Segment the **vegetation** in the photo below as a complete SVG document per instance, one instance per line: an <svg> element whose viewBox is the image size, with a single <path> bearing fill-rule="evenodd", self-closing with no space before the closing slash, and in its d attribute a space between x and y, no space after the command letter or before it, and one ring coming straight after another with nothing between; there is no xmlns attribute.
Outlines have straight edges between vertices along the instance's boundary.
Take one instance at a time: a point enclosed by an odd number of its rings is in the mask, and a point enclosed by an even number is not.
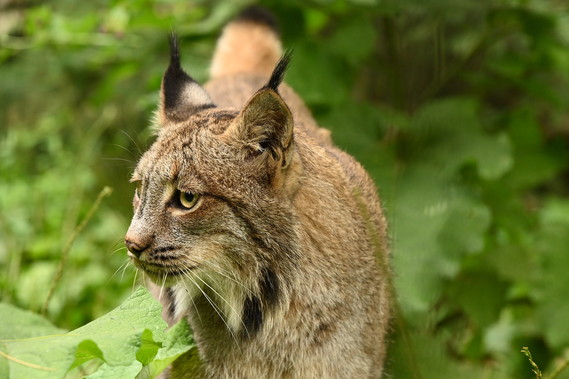
<svg viewBox="0 0 569 379"><path fill-rule="evenodd" d="M0 314L5 321L0 327L0 331L4 339L0 342L0 356L9 361L0 364L0 373L2 377L48 379L68 377L82 377L88 373L95 370L88 378L153 378L161 372L178 357L191 349L195 349L187 323L183 320L166 331L167 325L161 317L162 307L145 288L140 287L116 309L84 326L67 333L53 326L46 320L28 311L23 311L8 304L0 304Z"/></svg>
<svg viewBox="0 0 569 379"><path fill-rule="evenodd" d="M568 378L569 318L569 110L569 10L563 1L527 0L462 1L442 0L336 0L286 1L260 1L278 16L285 45L294 49L294 58L286 79L307 102L321 124L330 128L336 143L359 159L376 179L390 223L394 278L400 310L394 325L387 370L395 378L531 378L536 376ZM54 289L45 314L59 329L72 330L100 317L123 302L133 290L136 272L128 266L122 240L131 215L132 189L127 181L137 159L152 140L149 120L155 107L161 76L168 62L167 34L174 28L181 37L184 65L199 81L207 81L207 68L215 40L223 25L250 1L100 0L81 2L62 0L22 2L9 0L0 5L0 301L40 313L52 285ZM75 234L105 186L113 188L80 232ZM68 255L61 274L56 274L63 255ZM0 370L6 367L6 358L0 356ZM532 355L521 354L522 347L528 347Z"/></svg>

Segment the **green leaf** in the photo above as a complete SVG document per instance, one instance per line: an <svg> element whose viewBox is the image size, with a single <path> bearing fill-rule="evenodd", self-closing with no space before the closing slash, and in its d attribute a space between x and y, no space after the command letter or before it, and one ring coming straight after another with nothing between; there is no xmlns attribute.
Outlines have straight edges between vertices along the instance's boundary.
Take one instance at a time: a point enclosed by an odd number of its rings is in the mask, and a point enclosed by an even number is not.
<svg viewBox="0 0 569 379"><path fill-rule="evenodd" d="M438 171L427 165L416 165L402 173L397 194L392 207L393 261L396 273L395 282L400 295L403 308L410 312L424 312L439 298L444 278L452 278L458 273L463 257L481 250L484 245L484 234L490 224L490 213L483 203L456 184L446 180L446 173Z"/></svg>
<svg viewBox="0 0 569 379"><path fill-rule="evenodd" d="M386 368L388 372L396 373L398 377L405 378L413 378L446 379L450 378L475 379L487 377L483 374L485 370L481 367L454 359L451 355L447 353L444 338L440 336L431 335L426 332L419 332L414 330L410 330L405 338L403 338L401 332L389 352L395 356L405 358L391 361L391 367Z"/></svg>
<svg viewBox="0 0 569 379"><path fill-rule="evenodd" d="M541 274L534 279L534 297L537 304L536 310L540 324L543 328L546 340L554 349L561 349L569 345L569 324L568 320L569 310L569 304L566 300L569 289L569 283L567 279L567 267L569 267L569 233L569 202L565 199L550 199L541 212L542 224L542 231L539 236L537 253L541 262Z"/></svg>
<svg viewBox="0 0 569 379"><path fill-rule="evenodd" d="M117 378L115 379L124 378L136 378L141 371L143 367L142 363L138 361L134 361L130 366L110 366L106 364L101 365L94 373L85 377L87 379L104 379Z"/></svg>
<svg viewBox="0 0 569 379"><path fill-rule="evenodd" d="M529 107L525 107L517 110L509 116L508 125L508 133L514 145L514 165L512 171L507 175L508 183L516 188L526 188L537 185L552 178L567 165L567 155L566 151L556 151L556 149L547 149L545 145L540 123L537 118L535 110Z"/></svg>
<svg viewBox="0 0 569 379"><path fill-rule="evenodd" d="M343 56L353 65L361 65L364 60L371 55L374 49L375 45L376 34L371 19L365 18L354 18L344 24L339 26L329 41L330 48L339 56ZM344 54L348 50L350 54ZM353 42L358 40L358 44Z"/></svg>
<svg viewBox="0 0 569 379"><path fill-rule="evenodd" d="M78 344L75 354L76 358L71 368L77 367L93 359L104 359L103 353L98 347L96 343L91 340L85 340Z"/></svg>
<svg viewBox="0 0 569 379"><path fill-rule="evenodd" d="M516 334L517 330L516 326L512 319L513 319L512 312L504 312L496 323L487 328L484 337L484 341L487 351L495 353L507 353L510 351L513 338Z"/></svg>
<svg viewBox="0 0 569 379"><path fill-rule="evenodd" d="M0 324L0 337L5 344L7 340L24 339L65 333L67 332L54 326L46 319L34 313L17 308L11 305L2 303L0 306L0 313L2 322Z"/></svg>
<svg viewBox="0 0 569 379"><path fill-rule="evenodd" d="M155 342L152 337L152 332L146 328L143 333L141 337L141 344L139 349L136 354L136 359L145 365L147 365L152 361L156 355L158 351L162 346L162 344Z"/></svg>
<svg viewBox="0 0 569 379"><path fill-rule="evenodd" d="M488 326L497 320L501 309L505 302L506 298L506 284L488 272L480 271L482 272L467 272L460 275L454 282L450 283L448 291L453 297L455 302L460 305L477 326L484 328Z"/></svg>
<svg viewBox="0 0 569 379"><path fill-rule="evenodd" d="M363 158L362 150L367 153L376 152L377 146L386 129L383 115L375 105L361 102L349 101L343 104L341 108L333 109L330 113L319 119L322 125L330 129L334 141L338 146L352 151L359 158Z"/></svg>
<svg viewBox="0 0 569 379"><path fill-rule="evenodd" d="M310 42L304 42L294 47L294 64L291 65L287 73L287 82L297 91L302 94L304 101L309 104L334 104L338 105L347 99L351 91L350 84L351 79L347 74L344 65L329 52L315 46Z"/></svg>
<svg viewBox="0 0 569 379"><path fill-rule="evenodd" d="M165 348L159 349L154 359L149 365L148 370L150 377L154 377L161 372L176 359L183 354L187 352L192 348L193 342L188 324L184 321L178 323L166 332L166 337L163 343Z"/></svg>
<svg viewBox="0 0 569 379"><path fill-rule="evenodd" d="M476 164L479 174L483 179L492 180L499 178L511 169L513 163L510 142L506 134L489 135L483 131L478 115L478 104L473 100L465 98L452 98L433 102L421 108L414 120L410 125L410 129L415 132L419 139L420 159L430 161L446 173L451 176L462 166L468 163Z"/></svg>
<svg viewBox="0 0 569 379"><path fill-rule="evenodd" d="M63 378L68 370L96 358L100 359L105 363L101 368L105 373L94 376L123 378L128 373L132 373L138 368L137 374L144 363L151 366L152 377L156 375L181 354L191 349L193 345L187 325L184 320L166 333L167 324L161 319L161 305L153 299L146 289L139 287L124 303L106 315L88 324L69 333L52 335L60 329L49 327L39 316L20 311L14 312L13 307L7 306L0 307L0 319L8 321L0 326L0 335L11 335L12 339L2 341L2 351L25 364L18 363L14 360L9 361L10 378ZM51 334L40 338L26 339L26 337L42 334L45 330ZM16 326L15 331L5 330L6 326ZM155 356L159 361L153 363Z"/></svg>

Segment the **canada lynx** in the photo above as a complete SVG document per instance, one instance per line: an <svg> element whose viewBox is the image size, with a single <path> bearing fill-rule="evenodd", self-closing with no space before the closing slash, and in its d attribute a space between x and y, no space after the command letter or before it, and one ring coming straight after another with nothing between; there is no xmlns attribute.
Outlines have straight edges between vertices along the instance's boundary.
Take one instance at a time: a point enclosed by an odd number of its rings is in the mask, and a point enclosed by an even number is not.
<svg viewBox="0 0 569 379"><path fill-rule="evenodd" d="M385 336L389 321L388 259L385 222L374 185L362 167L352 157L333 146L327 130L319 128L299 97L287 86L281 83L290 56L282 54L281 44L267 14L249 10L227 26L219 40L211 67L212 80L203 88L182 70L176 39L171 39L171 61L162 81L160 105L156 115L159 129L156 141L141 158L131 180L139 184L134 199L134 215L125 239L132 261L156 284L150 284L164 305L164 317L171 324L183 317L188 318L198 347L201 369L192 372L182 356L169 370L170 377L249 378L380 378L386 349Z"/></svg>

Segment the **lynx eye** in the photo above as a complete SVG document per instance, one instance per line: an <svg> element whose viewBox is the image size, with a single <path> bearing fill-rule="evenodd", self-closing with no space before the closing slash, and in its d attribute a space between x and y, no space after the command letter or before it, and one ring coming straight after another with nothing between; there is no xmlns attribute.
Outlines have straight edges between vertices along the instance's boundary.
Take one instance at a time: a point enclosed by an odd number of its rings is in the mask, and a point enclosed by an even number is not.
<svg viewBox="0 0 569 379"><path fill-rule="evenodd" d="M179 202L181 206L182 207L186 209L190 209L194 207L199 199L199 195L189 192L185 192L179 191Z"/></svg>

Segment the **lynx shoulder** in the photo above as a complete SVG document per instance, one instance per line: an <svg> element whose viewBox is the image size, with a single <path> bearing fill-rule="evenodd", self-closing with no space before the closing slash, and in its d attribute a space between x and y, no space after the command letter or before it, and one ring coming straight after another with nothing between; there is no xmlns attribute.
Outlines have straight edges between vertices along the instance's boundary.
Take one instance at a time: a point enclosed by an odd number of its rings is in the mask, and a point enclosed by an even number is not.
<svg viewBox="0 0 569 379"><path fill-rule="evenodd" d="M187 317L199 349L200 372L190 372L183 356L169 370L169 377L248 378L379 378L382 372L390 313L388 256L385 221L374 185L360 164L332 144L328 130L319 127L300 98L287 86L281 83L291 56L282 54L281 44L268 14L249 10L226 27L216 48L211 68L212 80L202 87L181 68L178 41L172 37L170 64L162 80L160 105L155 118L159 128L157 139L140 160L131 179L139 185L134 198L134 216L125 238L131 260L142 270L164 306L163 316L170 324Z"/></svg>

